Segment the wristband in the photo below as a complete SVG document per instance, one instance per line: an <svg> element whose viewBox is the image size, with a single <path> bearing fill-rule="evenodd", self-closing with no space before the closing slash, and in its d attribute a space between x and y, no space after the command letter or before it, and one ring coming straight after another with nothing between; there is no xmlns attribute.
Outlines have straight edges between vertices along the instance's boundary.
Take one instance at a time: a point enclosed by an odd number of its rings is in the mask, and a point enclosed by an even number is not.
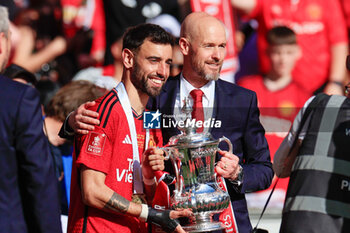
<svg viewBox="0 0 350 233"><path fill-rule="evenodd" d="M74 136L74 131L69 124L68 121L69 118L74 111L73 111L69 113L65 120L63 125L64 133L69 136Z"/></svg>
<svg viewBox="0 0 350 233"><path fill-rule="evenodd" d="M144 184L150 186L156 183L155 181L155 177L151 179L148 179L143 176L143 180Z"/></svg>
<svg viewBox="0 0 350 233"><path fill-rule="evenodd" d="M148 223L151 223L159 226L164 230L167 232L173 232L179 224L176 219L172 219L170 218L170 214L171 210L158 210L151 208L149 208L149 212L147 220Z"/></svg>
<svg viewBox="0 0 350 233"><path fill-rule="evenodd" d="M142 204L141 207L141 209L142 207L141 212L139 216L139 219L142 221L146 222L146 221L148 217L149 209L148 211L148 206L146 204Z"/></svg>

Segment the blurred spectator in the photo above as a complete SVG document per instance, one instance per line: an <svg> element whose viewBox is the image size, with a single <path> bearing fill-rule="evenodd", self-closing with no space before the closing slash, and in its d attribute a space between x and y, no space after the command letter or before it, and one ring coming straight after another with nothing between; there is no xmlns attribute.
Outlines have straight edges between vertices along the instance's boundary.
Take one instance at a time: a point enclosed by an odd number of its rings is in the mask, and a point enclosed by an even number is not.
<svg viewBox="0 0 350 233"><path fill-rule="evenodd" d="M166 31L172 34L175 38L179 38L180 37L180 33L181 27L180 23L174 16L167 14L162 14L160 15L150 19L147 19L146 22L158 25L165 29Z"/></svg>
<svg viewBox="0 0 350 233"><path fill-rule="evenodd" d="M79 30L70 38L66 38L63 32L62 19L62 13L60 4L58 0L52 1L45 1L32 4L30 8L20 11L15 20L15 23L21 39L17 41L16 46L13 53L12 62L17 64L27 69L28 71L36 73L38 79L49 79L62 85L68 83L79 69L93 65L97 62L89 56L93 35L93 31L84 29Z"/></svg>
<svg viewBox="0 0 350 233"><path fill-rule="evenodd" d="M293 73L293 79L308 91L313 92L324 86L324 91L328 93L339 94L343 93L343 84L345 80L345 70L344 65L348 49L346 27L344 18L339 1L307 0L295 0L291 1L273 0L248 0L244 1L236 0L231 0L232 5L241 10L250 18L256 18L259 24L258 29L258 37L257 41L260 67L264 74L269 70L269 64L265 54L267 43L265 39L266 32L274 26L279 25L284 25L289 27L294 30L297 35L298 42L302 50L302 57L297 63Z"/></svg>
<svg viewBox="0 0 350 233"><path fill-rule="evenodd" d="M346 0L340 0L344 14L345 18L348 31L348 39L350 39L350 1Z"/></svg>
<svg viewBox="0 0 350 233"><path fill-rule="evenodd" d="M3 75L12 79L12 80L20 82L35 87L37 83L37 80L34 74L28 71L22 67L15 64L10 64L5 70L3 74L5 74Z"/></svg>
<svg viewBox="0 0 350 233"><path fill-rule="evenodd" d="M105 19L102 0L60 0L62 6L63 16L63 27L64 33L67 39L71 39L81 30L85 30L90 29L93 33L93 37L91 43L91 51L89 51L92 57L98 64L102 64L103 62L106 44L105 39Z"/></svg>
<svg viewBox="0 0 350 233"><path fill-rule="evenodd" d="M55 7L48 4L45 4L37 8L30 8L22 10L17 16L14 22L18 28L21 38L17 44L12 58L12 62L21 66L31 72L38 72L42 76L46 76L54 81L58 81L58 74L55 68L55 58L61 55L66 51L67 43L62 34L62 25L59 19L56 19L55 12Z"/></svg>
<svg viewBox="0 0 350 233"><path fill-rule="evenodd" d="M9 19L12 20L14 19L14 15L17 13L18 9L18 7L16 5L14 0L1 0L0 5L6 7L7 7L9 14Z"/></svg>
<svg viewBox="0 0 350 233"><path fill-rule="evenodd" d="M60 88L60 85L57 83L50 80L39 80L37 84L36 85L36 89L39 91L40 95L40 103L43 105L44 109L45 109L52 98ZM45 112L43 110L44 114L45 116Z"/></svg>
<svg viewBox="0 0 350 233"><path fill-rule="evenodd" d="M117 38L110 48L113 58L113 64L107 65L100 68L98 67L90 67L82 70L77 73L73 78L74 81L81 80L86 80L102 88L110 90L114 88L121 80L123 70L123 66L121 53L122 49L122 38Z"/></svg>
<svg viewBox="0 0 350 233"><path fill-rule="evenodd" d="M301 55L300 47L298 46L295 33L289 28L284 26L277 26L268 31L267 36L268 47L266 52L270 62L270 71L265 75L255 75L243 77L238 83L239 85L254 91L257 93L258 105L261 113L260 118L262 124L266 132L265 135L268 142L272 160L278 147L289 130L293 120L298 111L312 94L305 91L292 80L292 71L297 61ZM270 203L268 206L282 210L289 179L280 179ZM270 189L256 193L247 194L248 206L262 209L273 185L271 185Z"/></svg>
<svg viewBox="0 0 350 233"><path fill-rule="evenodd" d="M0 84L2 88L0 98L0 106L2 110L0 113L0 149L1 153L0 168L0 228L2 232L13 233L21 232L36 233L58 233L62 232L60 222L60 214L58 202L57 185L52 164L52 159L49 155L49 151L47 141L42 130L43 124L38 94L35 89L21 83L15 82L4 76L0 75ZM10 54L11 44L8 15L6 7L0 7L0 74L7 63Z"/></svg>
<svg viewBox="0 0 350 233"><path fill-rule="evenodd" d="M105 90L98 87L86 81L74 81L64 86L54 95L45 109L44 131L48 139L50 150L54 160L56 176L61 183L62 181L61 187L64 186L63 182L64 170L62 156L71 156L72 150L72 144L61 138L58 135L60 129L66 117L83 103L94 100L105 94ZM61 209L63 214L68 214L68 203L69 197L68 193L64 193L59 186L59 188L61 195ZM65 178L69 182L70 184L70 176ZM69 192L69 187L62 190ZM65 169L71 169L71 166Z"/></svg>

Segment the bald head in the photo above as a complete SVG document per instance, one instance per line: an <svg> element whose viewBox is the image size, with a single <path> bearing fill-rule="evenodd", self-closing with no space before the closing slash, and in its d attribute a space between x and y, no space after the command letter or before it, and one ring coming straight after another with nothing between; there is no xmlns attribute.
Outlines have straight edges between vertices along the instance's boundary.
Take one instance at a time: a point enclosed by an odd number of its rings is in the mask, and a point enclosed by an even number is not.
<svg viewBox="0 0 350 233"><path fill-rule="evenodd" d="M181 29L180 36L192 40L207 33L210 33L210 28L215 27L219 30L220 30L224 33L225 33L225 29L224 25L221 21L214 17L204 12L194 12L190 14L184 19L184 20L181 26Z"/></svg>
<svg viewBox="0 0 350 233"><path fill-rule="evenodd" d="M226 42L227 44L226 31L224 25L221 21L206 13L202 12L195 12L188 15L183 22L181 28L181 36L179 42L180 47L184 57L183 76L194 86L199 87L204 85L211 80L218 80L226 52Z"/></svg>

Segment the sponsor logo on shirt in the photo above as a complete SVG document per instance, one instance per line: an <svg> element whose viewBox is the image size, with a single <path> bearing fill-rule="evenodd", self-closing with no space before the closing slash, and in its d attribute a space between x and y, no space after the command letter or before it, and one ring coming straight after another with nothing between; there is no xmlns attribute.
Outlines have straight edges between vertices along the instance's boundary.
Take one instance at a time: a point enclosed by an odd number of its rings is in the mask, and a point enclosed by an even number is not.
<svg viewBox="0 0 350 233"><path fill-rule="evenodd" d="M132 174L133 168L133 159L129 158L127 158L128 164L128 169L121 169L117 168L116 171L116 176L117 182L130 183L132 183L133 179L133 172Z"/></svg>
<svg viewBox="0 0 350 233"><path fill-rule="evenodd" d="M91 154L100 155L102 154L104 146L106 136L107 135L94 132L92 132L89 136L88 143L86 148L86 152Z"/></svg>
<svg viewBox="0 0 350 233"><path fill-rule="evenodd" d="M132 144L131 140L128 134L127 134L122 142L124 144Z"/></svg>
<svg viewBox="0 0 350 233"><path fill-rule="evenodd" d="M323 23L324 22L316 21L307 21L300 23L296 22L292 22L283 20L274 20L273 23L274 26L286 25L292 29L297 35L310 35L318 33L323 31L325 27Z"/></svg>

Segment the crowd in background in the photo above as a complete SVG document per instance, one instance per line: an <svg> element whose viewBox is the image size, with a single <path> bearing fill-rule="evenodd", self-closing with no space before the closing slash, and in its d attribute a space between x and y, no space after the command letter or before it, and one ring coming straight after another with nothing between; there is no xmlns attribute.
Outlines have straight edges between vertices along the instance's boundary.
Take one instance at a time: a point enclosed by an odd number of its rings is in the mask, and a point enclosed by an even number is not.
<svg viewBox="0 0 350 233"><path fill-rule="evenodd" d="M95 99L114 87L121 81L122 67L121 52L122 48L121 39L126 28L140 23L147 22L158 24L178 38L180 34L180 25L185 16L191 11L191 1L183 0L151 0L147 1L131 0L1 0L0 4L8 7L10 13L12 38L12 49L6 76L16 79L22 77L25 83L29 83L39 90L45 118L45 132L49 140L56 167L56 176L59 181L64 182L62 193L69 189L70 169L64 168L64 163L69 164L69 158L63 157L71 154L71 145L57 138L58 132L68 114L86 101ZM350 2L345 0L292 0L288 3L278 0L252 0L248 1L232 0L231 3L235 18L235 43L239 65L231 81L256 92L261 113L260 119L265 129L271 152L271 160L282 139L286 136L294 118L307 99L315 93L324 91L329 94L343 94L343 87L348 81L345 65L346 56L349 52L350 22ZM270 29L284 25L287 31L282 31L282 37L289 33L295 33L294 39L275 43L273 38L267 36ZM183 60L181 53L175 45L171 70L171 76L176 76L181 71ZM278 185L274 204L277 209L282 209L288 179ZM261 208L267 197L267 192L261 192L247 197L249 206ZM294 50L287 50L272 51L270 46L292 45ZM62 212L67 213L69 191L62 198ZM68 106L60 107L69 102Z"/></svg>

